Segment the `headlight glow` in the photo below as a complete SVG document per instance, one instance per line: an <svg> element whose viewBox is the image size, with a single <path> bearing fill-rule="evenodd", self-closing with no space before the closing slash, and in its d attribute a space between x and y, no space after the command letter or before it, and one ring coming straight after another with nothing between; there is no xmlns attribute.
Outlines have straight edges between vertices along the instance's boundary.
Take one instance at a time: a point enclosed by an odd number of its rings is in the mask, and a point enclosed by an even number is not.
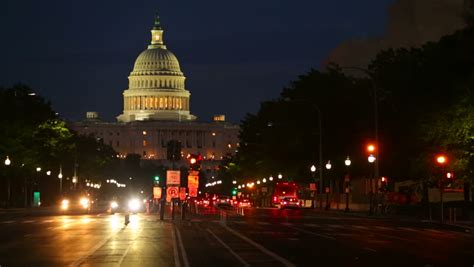
<svg viewBox="0 0 474 267"><path fill-rule="evenodd" d="M65 199L64 198L61 202L61 209L64 210L68 209L69 204L69 200Z"/></svg>
<svg viewBox="0 0 474 267"><path fill-rule="evenodd" d="M80 205L84 208L88 208L90 204L90 202L88 198L81 198L80 201Z"/></svg>
<svg viewBox="0 0 474 267"><path fill-rule="evenodd" d="M116 201L112 201L110 204L110 206L113 210L114 209L118 208L119 205L118 204Z"/></svg>
<svg viewBox="0 0 474 267"><path fill-rule="evenodd" d="M137 199L132 199L128 202L128 206L131 211L135 211L139 210L140 206L140 201Z"/></svg>

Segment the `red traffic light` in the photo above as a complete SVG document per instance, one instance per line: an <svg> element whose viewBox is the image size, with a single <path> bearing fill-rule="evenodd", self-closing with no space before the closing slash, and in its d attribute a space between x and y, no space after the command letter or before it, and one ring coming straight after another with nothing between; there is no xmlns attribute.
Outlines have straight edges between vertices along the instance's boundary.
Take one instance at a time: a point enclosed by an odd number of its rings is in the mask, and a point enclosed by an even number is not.
<svg viewBox="0 0 474 267"><path fill-rule="evenodd" d="M367 148L367 152L371 153L375 152L376 148L377 147L373 144L368 144L366 150Z"/></svg>

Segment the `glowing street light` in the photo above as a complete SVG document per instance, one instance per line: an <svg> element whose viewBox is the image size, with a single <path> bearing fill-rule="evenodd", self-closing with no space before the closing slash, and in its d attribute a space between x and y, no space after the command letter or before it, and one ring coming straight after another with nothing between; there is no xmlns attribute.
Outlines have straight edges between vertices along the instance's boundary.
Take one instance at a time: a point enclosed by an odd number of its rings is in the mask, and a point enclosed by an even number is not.
<svg viewBox="0 0 474 267"><path fill-rule="evenodd" d="M263 178L262 182L265 183L266 183L267 179L266 181L266 178Z"/></svg>
<svg viewBox="0 0 474 267"><path fill-rule="evenodd" d="M351 161L348 155L347 157L344 163L345 163L345 165L349 167L351 165Z"/></svg>
<svg viewBox="0 0 474 267"><path fill-rule="evenodd" d="M371 163L375 162L376 161L376 157L372 154L370 154L368 158L368 162Z"/></svg>
<svg viewBox="0 0 474 267"><path fill-rule="evenodd" d="M271 175L269 178L269 181L273 181L273 177Z"/></svg>
<svg viewBox="0 0 474 267"><path fill-rule="evenodd" d="M330 160L328 160L327 164L325 166L327 170L330 170L332 167L332 163L331 165Z"/></svg>
<svg viewBox="0 0 474 267"><path fill-rule="evenodd" d="M51 175L51 171L49 170L45 173L49 176Z"/></svg>
<svg viewBox="0 0 474 267"><path fill-rule="evenodd" d="M436 157L436 161L439 165L443 165L446 164L448 160L446 156L444 155L439 155Z"/></svg>
<svg viewBox="0 0 474 267"><path fill-rule="evenodd" d="M278 175L278 179L282 179L283 177L281 173L279 174Z"/></svg>
<svg viewBox="0 0 474 267"><path fill-rule="evenodd" d="M9 156L6 156L6 158L4 162L5 165L8 166L11 164L11 159L10 161Z"/></svg>
<svg viewBox="0 0 474 267"><path fill-rule="evenodd" d="M234 180L232 183L235 184L238 182Z"/></svg>
<svg viewBox="0 0 474 267"><path fill-rule="evenodd" d="M375 145L371 144L367 145L367 151L371 153L373 153L376 149Z"/></svg>
<svg viewBox="0 0 474 267"><path fill-rule="evenodd" d="M310 171L313 173L316 171L316 167L317 166L313 165L310 167Z"/></svg>
<svg viewBox="0 0 474 267"><path fill-rule="evenodd" d="M40 172L41 171L41 167L37 167L36 170L38 172Z"/></svg>

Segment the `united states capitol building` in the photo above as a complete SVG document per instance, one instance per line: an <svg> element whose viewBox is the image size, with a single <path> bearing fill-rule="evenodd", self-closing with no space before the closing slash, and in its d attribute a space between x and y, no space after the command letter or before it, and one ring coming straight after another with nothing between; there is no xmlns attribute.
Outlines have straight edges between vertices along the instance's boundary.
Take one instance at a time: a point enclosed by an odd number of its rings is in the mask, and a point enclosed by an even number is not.
<svg viewBox="0 0 474 267"><path fill-rule="evenodd" d="M70 128L82 135L93 135L112 147L118 153L117 157L124 158L129 154L139 154L144 160L154 160L167 164L167 149L169 142L180 143L182 157L191 154L201 154L206 162L218 161L227 155L232 155L237 151L239 127L225 121L225 115L216 115L211 122L201 122L190 112L190 98L191 94L185 87L185 78L177 58L166 46L163 39L163 30L157 15L151 33L151 41L146 50L140 53L128 78L129 86L123 93L123 113L117 116L117 122L107 122L101 121L97 112L88 112L84 121L70 123Z"/></svg>

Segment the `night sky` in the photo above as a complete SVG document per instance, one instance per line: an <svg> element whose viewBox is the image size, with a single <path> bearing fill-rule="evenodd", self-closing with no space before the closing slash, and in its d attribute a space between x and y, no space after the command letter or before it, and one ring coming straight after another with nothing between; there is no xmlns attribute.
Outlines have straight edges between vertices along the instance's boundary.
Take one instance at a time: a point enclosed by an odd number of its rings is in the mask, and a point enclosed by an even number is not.
<svg viewBox="0 0 474 267"><path fill-rule="evenodd" d="M64 118L70 120L81 120L87 111L98 111L104 120L114 120L122 112L122 93L128 86L127 78L139 53L145 49L150 40L150 32L156 11L160 14L165 44L179 59L182 70L187 78L186 87L191 93L191 112L205 122L215 114L226 114L228 121L237 122L248 112L257 112L260 102L277 97L283 87L311 68L319 69L327 54L341 42L348 39L370 37L381 35L385 29L388 7L394 0L299 0L181 1L154 1L84 0L80 1L48 0L3 0L0 6L0 27L1 31L0 54L0 86L10 86L21 81L38 90L40 94L51 101L55 110Z"/></svg>

